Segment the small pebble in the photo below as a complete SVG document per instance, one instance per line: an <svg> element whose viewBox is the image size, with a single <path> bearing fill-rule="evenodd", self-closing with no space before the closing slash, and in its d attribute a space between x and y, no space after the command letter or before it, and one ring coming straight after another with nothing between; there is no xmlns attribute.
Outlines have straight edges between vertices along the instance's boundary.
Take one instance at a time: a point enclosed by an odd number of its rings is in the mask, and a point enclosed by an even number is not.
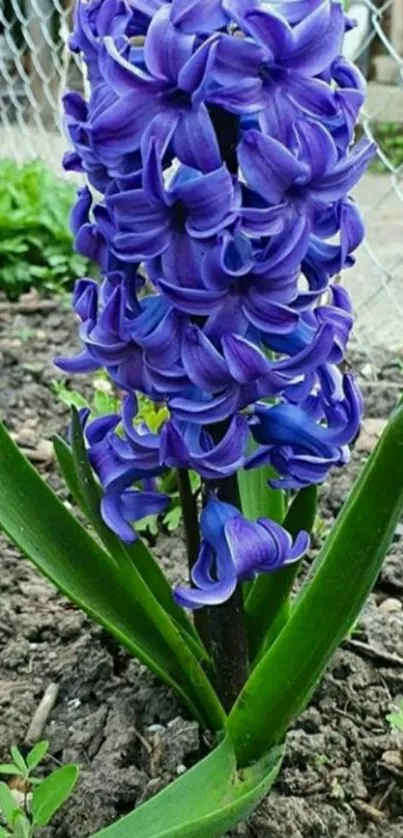
<svg viewBox="0 0 403 838"><path fill-rule="evenodd" d="M393 598L389 598L384 600L379 606L379 611L386 613L394 613L398 612L402 610L402 603L397 599Z"/></svg>
<svg viewBox="0 0 403 838"><path fill-rule="evenodd" d="M395 767L399 769L403 768L402 754L396 750L388 750L383 753L381 758L384 763L391 766Z"/></svg>
<svg viewBox="0 0 403 838"><path fill-rule="evenodd" d="M41 439L38 444L37 449L38 455L44 458L42 459L47 459L51 460L53 457L53 444L49 440Z"/></svg>
<svg viewBox="0 0 403 838"><path fill-rule="evenodd" d="M165 729L164 726L156 723L147 727L147 732L151 734L162 733L166 730Z"/></svg>
<svg viewBox="0 0 403 838"><path fill-rule="evenodd" d="M16 440L18 444L24 447L31 448L35 448L37 443L37 438L35 432L31 429L27 427L23 427L18 433L16 437Z"/></svg>

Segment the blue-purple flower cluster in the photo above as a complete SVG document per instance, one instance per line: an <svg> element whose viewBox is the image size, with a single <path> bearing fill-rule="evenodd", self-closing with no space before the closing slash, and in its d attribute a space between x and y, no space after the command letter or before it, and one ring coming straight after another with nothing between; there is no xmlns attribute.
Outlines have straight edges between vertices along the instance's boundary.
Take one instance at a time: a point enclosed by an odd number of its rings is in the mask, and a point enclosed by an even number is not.
<svg viewBox="0 0 403 838"><path fill-rule="evenodd" d="M218 481L245 467L270 463L277 473L276 486L294 490L323 480L331 467L346 463L349 444L358 432L363 404L352 377L339 371L353 322L349 296L336 280L341 270L353 264L353 253L364 236L359 210L348 194L360 178L375 150L365 138L354 145L354 128L365 93L361 73L341 55L344 33L353 25L338 0L114 0L78 1L72 46L86 61L89 97L70 91L65 97L66 126L74 149L65 156L65 168L86 174L90 186L81 190L71 219L78 251L99 263L103 284L84 278L77 283L74 299L84 349L78 357L58 361L67 372L89 372L103 367L127 395L121 415L87 425L90 460L104 488L103 513L106 522L124 540L134 539L132 522L161 508L166 499L153 490L153 479L167 467L194 468L206 481ZM286 534L270 522L244 522L234 508L212 499L202 517L203 547L193 580L198 590L177 595L189 607L226 600L235 580L278 567L300 555L300 542L292 547ZM157 435L136 421L136 390L168 406L169 416ZM238 561L235 543L244 529L247 558ZM247 457L251 436L258 444ZM144 491L132 486L143 480Z"/></svg>

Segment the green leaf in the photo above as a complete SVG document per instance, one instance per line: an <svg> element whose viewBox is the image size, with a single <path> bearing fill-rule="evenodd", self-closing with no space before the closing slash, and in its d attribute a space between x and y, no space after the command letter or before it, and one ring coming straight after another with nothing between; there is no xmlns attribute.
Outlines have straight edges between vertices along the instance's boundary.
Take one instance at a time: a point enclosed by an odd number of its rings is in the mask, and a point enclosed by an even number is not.
<svg viewBox="0 0 403 838"><path fill-rule="evenodd" d="M241 765L258 758L275 742L282 738L290 722L306 705L332 654L358 616L376 580L403 509L403 408L399 408L392 416L376 448L367 462L315 563L310 581L303 590L287 624L250 676L229 717L228 729Z"/></svg>
<svg viewBox="0 0 403 838"><path fill-rule="evenodd" d="M99 488L95 481L85 446L80 419L77 411L73 408L72 417L72 450L74 466L79 486L80 493L84 500L89 519L119 566L120 577L133 597L133 602L138 601L159 640L161 654L166 656L166 666L172 665L177 671L177 681L183 684L182 694L187 696L187 702L200 720L209 720L216 730L222 727L225 717L221 705L213 688L194 654L194 636L193 629L182 609L172 602L172 592L163 575L159 574L158 579L162 593L166 598L166 605L161 603L159 596L155 596L146 578L150 575L150 564L158 567L142 542L138 539L128 552L127 548L105 525L100 515ZM184 634L170 617L170 613L177 614L181 625L189 629L191 644L187 643Z"/></svg>
<svg viewBox="0 0 403 838"><path fill-rule="evenodd" d="M284 501L284 493L280 490L274 490L268 485L268 481L277 475L270 466L263 466L259 468L248 470L243 469L238 472L238 482L241 499L241 503L243 515L249 519L254 520L260 517L268 518L281 523L283 519L285 510Z"/></svg>
<svg viewBox="0 0 403 838"><path fill-rule="evenodd" d="M0 781L0 810L8 825L13 826L14 820L19 811L20 811L10 790L6 783Z"/></svg>
<svg viewBox="0 0 403 838"><path fill-rule="evenodd" d="M10 834L7 830L0 826L0 838L10 838Z"/></svg>
<svg viewBox="0 0 403 838"><path fill-rule="evenodd" d="M11 746L10 751L11 756L14 762L22 773L27 773L27 765L19 749L15 746Z"/></svg>
<svg viewBox="0 0 403 838"><path fill-rule="evenodd" d="M55 771L42 781L42 783L34 789L32 800L32 812L34 823L41 827L45 827L71 794L76 784L79 774L79 768L72 764L63 766Z"/></svg>
<svg viewBox="0 0 403 838"><path fill-rule="evenodd" d="M193 625L182 608L175 603L172 594L172 589L165 575L151 553L139 538L133 545L124 545L104 523L100 514L101 489L95 480L89 463L84 441L80 419L77 412L72 410L72 450L71 459L68 466L68 480L73 473L77 481L78 494L77 501L81 498L82 507L108 551L118 563L122 559L125 567L128 560L136 569L150 590L165 610L191 637L195 641L201 642ZM63 467L65 475L68 455L64 449L63 455L64 459ZM205 656L201 647L201 657Z"/></svg>
<svg viewBox="0 0 403 838"><path fill-rule="evenodd" d="M179 526L181 522L182 518L182 508L178 505L168 510L164 517L164 524L167 528L169 532L175 531Z"/></svg>
<svg viewBox="0 0 403 838"><path fill-rule="evenodd" d="M49 747L49 741L40 741L34 746L27 756L27 764L30 771L35 769L47 754Z"/></svg>
<svg viewBox="0 0 403 838"><path fill-rule="evenodd" d="M30 822L23 812L21 812L16 816L13 828L13 838L29 838L33 834L31 828Z"/></svg>
<svg viewBox="0 0 403 838"><path fill-rule="evenodd" d="M0 774L14 775L18 776L26 773L26 771L21 771L15 764L11 763L4 763L0 765Z"/></svg>
<svg viewBox="0 0 403 838"><path fill-rule="evenodd" d="M396 728L400 730L403 730L403 713L401 712L397 712L395 713L391 713L386 716L386 720L391 726Z"/></svg>
<svg viewBox="0 0 403 838"><path fill-rule="evenodd" d="M225 715L211 683L179 630L149 590L129 554L123 572L113 559L88 534L64 506L19 451L0 424L0 524L9 536L42 572L52 580L62 592L81 607L163 680L174 689L201 723L218 730L224 725Z"/></svg>
<svg viewBox="0 0 403 838"><path fill-rule="evenodd" d="M250 814L271 787L278 773L283 753L281 748L274 749L251 768L241 771L237 771L234 751L230 741L227 737L212 753L155 797L113 825L97 833L92 838L169 838L218 838Z"/></svg>
<svg viewBox="0 0 403 838"><path fill-rule="evenodd" d="M246 620L251 658L259 657L264 649L268 647L287 621L290 615L290 596L301 562L295 562L289 566L274 573L261 574L255 581L246 599L245 608ZM301 529L311 533L315 520L317 501L317 489L314 485L298 492L291 504L283 524L286 529L294 538Z"/></svg>
<svg viewBox="0 0 403 838"><path fill-rule="evenodd" d="M89 407L88 400L76 391L68 389L64 383L56 380L52 381L52 387L53 391L64 404L69 407L76 407L77 409Z"/></svg>

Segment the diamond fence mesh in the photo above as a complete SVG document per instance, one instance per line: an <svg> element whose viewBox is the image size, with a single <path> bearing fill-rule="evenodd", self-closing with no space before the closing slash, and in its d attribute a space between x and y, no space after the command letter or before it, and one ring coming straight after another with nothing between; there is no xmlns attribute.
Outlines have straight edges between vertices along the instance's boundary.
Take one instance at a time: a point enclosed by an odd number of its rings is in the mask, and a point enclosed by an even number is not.
<svg viewBox="0 0 403 838"><path fill-rule="evenodd" d="M368 81L367 103L362 116L362 131L379 142L378 161L356 190L366 218L368 237L358 256L356 267L347 273L345 281L353 293L358 317L358 341L368 355L377 344L398 350L403 344L403 77L403 0L345 0L349 13L358 20L358 26L346 37L346 53L358 63ZM39 156L57 170L61 172L61 158L66 142L63 136L60 103L61 94L64 88L82 86L82 79L79 64L69 51L67 45L71 22L74 0L0 0L0 156L14 158L19 162Z"/></svg>

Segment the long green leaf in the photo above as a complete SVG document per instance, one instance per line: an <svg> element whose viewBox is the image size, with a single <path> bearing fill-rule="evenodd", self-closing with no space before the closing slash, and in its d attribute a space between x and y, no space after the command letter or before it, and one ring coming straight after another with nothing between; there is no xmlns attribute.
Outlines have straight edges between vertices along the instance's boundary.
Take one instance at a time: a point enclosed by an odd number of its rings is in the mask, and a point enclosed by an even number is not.
<svg viewBox="0 0 403 838"><path fill-rule="evenodd" d="M184 688L198 710L198 715L202 720L204 713L216 729L222 727L224 716L220 703L211 684L180 631L169 615L170 610L184 626L188 625L190 638L196 640L197 635L190 632L192 628L184 611L174 604L170 586L163 587L164 577L158 578L159 590L165 598L169 610L163 606L146 581L149 571L143 559L148 557L151 567L154 561L140 540L133 545L129 554L122 542L105 526L99 511L99 489L96 483L89 463L78 412L73 408L72 423L72 448L74 465L80 492L88 508L91 521L115 559L129 589L139 600L150 621L169 649L180 671L184 684ZM203 654L203 650L199 653L200 645L197 650L199 659ZM143 573L138 569L138 557ZM155 573L151 580L155 582Z"/></svg>
<svg viewBox="0 0 403 838"><path fill-rule="evenodd" d="M97 833L93 838L156 838L219 838L242 819L247 817L271 787L279 771L283 753L282 748L276 747L260 762L241 772L237 771L234 751L230 741L227 737L210 755L152 799L113 825Z"/></svg>
<svg viewBox="0 0 403 838"><path fill-rule="evenodd" d="M212 687L201 667L166 614L166 622L161 635L161 619L156 621L150 611L149 591L139 576L137 590L121 572L114 561L89 535L69 512L23 456L0 423L0 526L41 571L65 594L102 625L163 680L175 689L194 715L203 723L218 729L224 725L224 713ZM126 574L134 573L135 569L131 563Z"/></svg>
<svg viewBox="0 0 403 838"><path fill-rule="evenodd" d="M270 645L272 641L287 621L291 613L290 594L300 566L300 562L296 562L272 574L261 574L254 583L246 600L245 607L246 620L251 658ZM301 529L311 533L315 520L317 500L317 491L316 486L311 486L298 492L291 504L283 524L286 529L294 538Z"/></svg>
<svg viewBox="0 0 403 838"><path fill-rule="evenodd" d="M280 490L273 489L268 485L268 481L276 476L274 470L269 466L263 466L259 468L248 470L243 469L238 472L238 484L240 493L242 510L243 515L252 520L256 519L260 517L265 517L281 523L284 516L285 507L284 500L284 493Z"/></svg>
<svg viewBox="0 0 403 838"><path fill-rule="evenodd" d="M172 589L161 568L140 538L132 545L124 545L104 523L99 512L101 493L99 485L95 481L88 459L79 418L77 411L73 409L72 420L72 452L62 440L55 440L55 449L62 472L73 496L86 514L110 554L117 562L124 552L124 562L129 557L147 585L163 607L186 633L190 636L192 648L195 649L193 641L199 645L199 657L206 657L196 630L183 609L175 603L172 594Z"/></svg>
<svg viewBox="0 0 403 838"><path fill-rule="evenodd" d="M376 579L403 509L403 408L399 408L391 418L375 450L365 466L320 554L310 582L299 599L286 626L252 673L230 715L228 729L241 766L257 758L283 736L292 718L305 707L334 650L344 637L359 614Z"/></svg>

